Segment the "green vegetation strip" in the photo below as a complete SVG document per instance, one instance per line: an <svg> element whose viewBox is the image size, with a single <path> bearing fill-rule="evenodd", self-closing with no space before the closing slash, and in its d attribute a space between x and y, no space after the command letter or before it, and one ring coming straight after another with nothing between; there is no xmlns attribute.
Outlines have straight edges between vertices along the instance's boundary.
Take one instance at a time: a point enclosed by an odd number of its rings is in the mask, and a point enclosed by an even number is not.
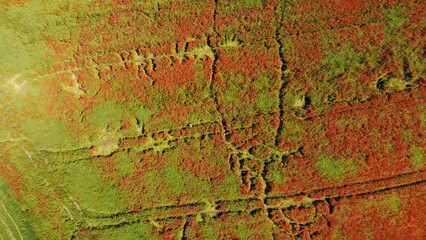
<svg viewBox="0 0 426 240"><path fill-rule="evenodd" d="M31 227L26 221L26 217L21 207L17 205L17 201L14 197L9 189L6 184L0 176L0 239L10 240L17 239L38 239Z"/></svg>

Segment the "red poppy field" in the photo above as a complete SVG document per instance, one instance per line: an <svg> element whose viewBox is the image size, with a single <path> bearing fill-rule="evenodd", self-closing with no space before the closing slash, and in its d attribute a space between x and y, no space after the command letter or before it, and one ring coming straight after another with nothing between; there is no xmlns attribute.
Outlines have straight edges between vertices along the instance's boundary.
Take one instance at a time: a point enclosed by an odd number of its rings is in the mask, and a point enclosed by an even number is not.
<svg viewBox="0 0 426 240"><path fill-rule="evenodd" d="M426 239L426 81L425 2L418 0L315 0L253 0L241 1L221 0L191 1L175 0L51 0L7 0L0 3L0 239L331 239Z"/></svg>

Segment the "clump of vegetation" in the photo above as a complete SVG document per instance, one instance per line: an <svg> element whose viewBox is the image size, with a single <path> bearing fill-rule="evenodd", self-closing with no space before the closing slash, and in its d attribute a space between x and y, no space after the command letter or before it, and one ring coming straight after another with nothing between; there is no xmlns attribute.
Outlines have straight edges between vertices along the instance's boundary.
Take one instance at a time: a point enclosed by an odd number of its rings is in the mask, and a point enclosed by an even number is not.
<svg viewBox="0 0 426 240"><path fill-rule="evenodd" d="M420 125L423 130L426 130L426 104L423 104L419 106L419 115Z"/></svg>
<svg viewBox="0 0 426 240"><path fill-rule="evenodd" d="M353 126L362 127L363 125L363 124L367 123L368 118L363 118L358 120L350 117L343 117L339 119L338 119L336 123L340 128L344 128L349 126Z"/></svg>
<svg viewBox="0 0 426 240"><path fill-rule="evenodd" d="M283 172L278 170L279 169L271 169L268 173L267 178L268 176L268 180L269 180L276 184L284 184L288 182L289 180L289 179Z"/></svg>
<svg viewBox="0 0 426 240"><path fill-rule="evenodd" d="M366 212L367 211L371 208L377 209L379 212L379 216L384 219L390 219L392 224L396 224L397 217L399 216L402 210L402 202L400 198L397 194L392 194L390 195L385 195L385 196L378 199L367 199L362 201L362 208L364 208Z"/></svg>
<svg viewBox="0 0 426 240"><path fill-rule="evenodd" d="M386 205L391 209L392 213L396 215L400 214L402 206L401 205L401 200L399 196L395 194L392 194L392 195L385 199L384 201L385 205Z"/></svg>
<svg viewBox="0 0 426 240"><path fill-rule="evenodd" d="M90 125L92 127L94 127L96 132L100 132L107 128L115 130L120 128L120 121L125 113L125 110L121 104L113 100L109 100L99 104L93 109L87 113L86 120Z"/></svg>
<svg viewBox="0 0 426 240"><path fill-rule="evenodd" d="M303 138L305 131L304 127L303 125L299 123L294 121L288 120L289 121L284 121L282 124L282 134L286 140L293 142L300 142Z"/></svg>
<svg viewBox="0 0 426 240"><path fill-rule="evenodd" d="M391 78L380 78L378 81L377 85L378 89L388 93L396 92L398 91L402 91L412 87L413 86L411 82L404 81L403 79L394 77L389 77Z"/></svg>
<svg viewBox="0 0 426 240"><path fill-rule="evenodd" d="M333 180L342 180L345 176L350 175L354 175L358 172L357 166L355 161L351 159L333 159L335 158L320 156L316 164L317 169L326 177Z"/></svg>
<svg viewBox="0 0 426 240"><path fill-rule="evenodd" d="M323 56L323 63L326 67L327 71L327 76L331 79L335 78L342 74L353 74L362 67L361 60L361 55L352 47L350 43L344 43L343 46L337 48L337 50L324 51ZM348 78L348 80L353 79L355 78Z"/></svg>
<svg viewBox="0 0 426 240"><path fill-rule="evenodd" d="M417 146L413 146L411 149L412 159L412 163L415 168L415 169L420 170L424 167L425 163L425 158L424 149L421 148Z"/></svg>
<svg viewBox="0 0 426 240"><path fill-rule="evenodd" d="M386 18L387 28L385 31L388 35L395 34L398 28L402 27L408 20L408 18L403 9L395 7L391 7L387 12Z"/></svg>

